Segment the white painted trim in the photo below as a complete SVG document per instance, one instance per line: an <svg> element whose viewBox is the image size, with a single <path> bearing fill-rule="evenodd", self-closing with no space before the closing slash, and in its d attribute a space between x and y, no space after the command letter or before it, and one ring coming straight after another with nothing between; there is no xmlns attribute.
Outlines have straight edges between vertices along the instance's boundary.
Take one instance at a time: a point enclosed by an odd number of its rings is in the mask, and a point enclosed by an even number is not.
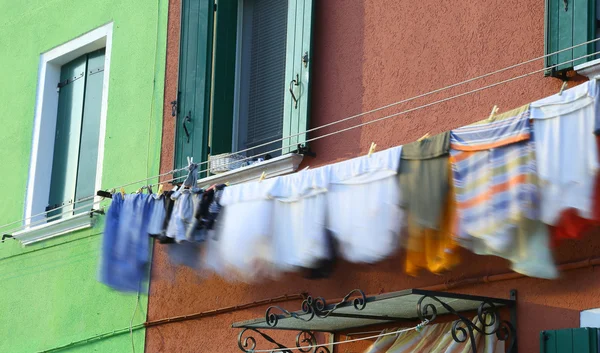
<svg viewBox="0 0 600 353"><path fill-rule="evenodd" d="M105 48L105 62L100 121L98 159L95 185L97 190L101 187L103 158L108 100L108 93L113 26L111 22L41 54L38 75L38 82L36 96L30 164L25 203L24 218L29 218L33 215L44 212L49 194L52 165L54 140L58 103L58 96L56 85L60 78L60 67L80 56L98 49ZM43 215L23 222L26 226L37 220L43 219Z"/></svg>
<svg viewBox="0 0 600 353"><path fill-rule="evenodd" d="M596 59L576 66L575 65L574 70L580 75L585 76L591 79L600 77L600 59Z"/></svg>
<svg viewBox="0 0 600 353"><path fill-rule="evenodd" d="M97 216L91 216L87 212L64 219L61 219L56 221L36 226L14 233L13 237L21 242L22 245L28 245L55 237L75 231L90 228L94 226Z"/></svg>
<svg viewBox="0 0 600 353"><path fill-rule="evenodd" d="M270 178L295 172L298 168L303 159L303 155L291 153L274 158L230 171L223 173L210 176L199 180L198 183L199 187L203 187L209 185L226 183L227 182L232 185L251 181L258 180L262 173L265 172L266 178Z"/></svg>

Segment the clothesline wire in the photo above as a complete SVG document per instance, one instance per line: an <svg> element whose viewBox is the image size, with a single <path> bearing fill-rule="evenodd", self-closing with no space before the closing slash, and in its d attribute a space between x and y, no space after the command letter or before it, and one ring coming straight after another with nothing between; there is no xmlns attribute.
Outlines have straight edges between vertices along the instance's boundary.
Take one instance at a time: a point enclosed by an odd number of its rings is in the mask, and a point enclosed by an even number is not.
<svg viewBox="0 0 600 353"><path fill-rule="evenodd" d="M376 112L434 94L488 77L524 65L579 47L599 41L600 37L595 39L575 45L547 54L512 65L484 74L456 83L408 98L344 118L328 123L294 134L286 136L249 148L226 154L220 158L225 158L266 146L311 132L331 126ZM182 167L159 175L155 177L145 179L120 186L123 187L132 185L149 180L186 170L188 167ZM565 62L560 64L551 66L546 68L542 71L563 65L568 62ZM210 161L196 163L197 166L210 163ZM295 143L285 148L296 147ZM570 61L575 61L584 57L581 57ZM269 152L259 154L261 155L268 154ZM251 158L257 157L253 155Z"/></svg>
<svg viewBox="0 0 600 353"><path fill-rule="evenodd" d="M564 51L568 50L600 40L600 36L599 38L582 43L551 53L513 65L451 85L374 109L313 128L301 133L289 136L263 144L268 145L280 141L294 137L329 126L388 108L452 88L480 79L557 54ZM469 91L456 95L403 111L358 124L307 140L306 139L305 143L311 142L326 137L367 125L376 122L384 120L448 101L522 78L579 60L599 54L600 50L594 53L589 54L541 69ZM122 188L182 171L187 170L189 167L183 167L166 172L155 176L124 184L113 189ZM0 229L38 217L62 208L69 206L73 204L66 204L53 209L46 211L0 226ZM280 151L287 148L296 147L295 143L260 154L263 155ZM226 163L225 166L258 157L257 155ZM162 184L178 180L186 176L181 176L164 181L160 181L155 185ZM244 150L225 155L229 156L264 146L260 145ZM91 195L75 201L80 202L94 199L96 195ZM198 166L211 162L209 160L195 164ZM199 171L199 173L210 171L210 168ZM20 227L31 226L31 224L27 224Z"/></svg>
<svg viewBox="0 0 600 353"><path fill-rule="evenodd" d="M558 64L517 76L465 92L439 100L422 105L396 113L388 115L368 121L358 124L326 134L309 139L306 140L307 143L354 129L402 115L406 114L435 105L439 104L488 89L523 78L563 65L567 63L583 59L584 58L600 54L600 51L597 52L566 61ZM291 147L291 145L282 147L266 152L267 153L272 153ZM225 165L239 162L252 157L247 157L247 158L227 163ZM205 172L209 170L208 167L207 169L199 171L199 173Z"/></svg>
<svg viewBox="0 0 600 353"><path fill-rule="evenodd" d="M329 343L304 346L299 347L287 348L266 349L260 350L251 350L248 352L257 353L282 352L288 350L290 351L297 350L305 352L308 349L331 346L361 341L375 339L381 337L400 334L406 332L415 330L419 330L430 322L428 320L424 320L424 321L417 325L413 327L408 328L394 331L390 332L382 333L375 335L342 341L337 341Z"/></svg>

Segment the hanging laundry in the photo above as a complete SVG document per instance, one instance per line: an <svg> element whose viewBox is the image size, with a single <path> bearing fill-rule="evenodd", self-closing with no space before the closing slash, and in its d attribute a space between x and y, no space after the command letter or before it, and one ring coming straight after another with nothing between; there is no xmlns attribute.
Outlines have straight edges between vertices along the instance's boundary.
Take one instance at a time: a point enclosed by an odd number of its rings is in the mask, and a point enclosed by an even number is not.
<svg viewBox="0 0 600 353"><path fill-rule="evenodd" d="M164 194L160 195L154 194L150 195L149 202L153 203L152 207L152 212L149 219L148 232L149 235L154 238L158 238L161 234L163 229L163 224L165 219L166 213L165 197Z"/></svg>
<svg viewBox="0 0 600 353"><path fill-rule="evenodd" d="M301 268L316 268L321 261L330 259L331 254L326 233L325 222L327 211L327 198L326 194L329 181L329 168L317 168L279 177L277 182L269 193L270 197L275 200L273 208L272 220L273 224L273 261L280 270L289 271Z"/></svg>
<svg viewBox="0 0 600 353"><path fill-rule="evenodd" d="M595 178L599 165L597 149L594 134L595 126L599 110L598 89L596 80L592 80L586 83L564 91L561 96L557 94L535 102L531 104L531 118L535 120L533 126L541 193L541 219L545 224L556 225L560 217L560 212L571 207L578 210L580 216L588 219L592 217L592 198Z"/></svg>
<svg viewBox="0 0 600 353"><path fill-rule="evenodd" d="M458 227L458 238L462 245L479 254L496 255L507 259L513 263L513 270L532 277L553 278L558 275L550 253L546 226L536 224L539 214L539 202L535 158L535 147L531 138L531 125L529 119L529 106L522 107L468 126L456 129L451 132L451 156L459 222Z"/></svg>
<svg viewBox="0 0 600 353"><path fill-rule="evenodd" d="M340 254L349 261L371 263L379 261L393 254L399 243L399 234L402 227L403 213L400 207L402 197L397 177L402 145L379 152L323 167L329 170L330 183L327 194L327 218L326 223L339 245Z"/></svg>
<svg viewBox="0 0 600 353"><path fill-rule="evenodd" d="M425 268L434 273L439 273L450 269L459 262L457 247L452 235L454 229L456 216L454 194L451 189L451 178L449 158L450 133L446 132L429 138L406 145L402 148L402 160L400 164L399 180L402 192L402 206L406 213L407 221L408 237L406 241L406 273L416 277L420 268Z"/></svg>
<svg viewBox="0 0 600 353"><path fill-rule="evenodd" d="M562 211L556 224L549 227L552 236L553 246L557 246L561 240L570 239L579 239L594 227L600 227L600 173L596 173L592 196L592 209L591 218L585 218L581 217L579 211L575 208L571 207ZM597 153L600 158L600 136L598 136L598 130L596 130L596 139Z"/></svg>
<svg viewBox="0 0 600 353"><path fill-rule="evenodd" d="M113 289L125 292L146 292L145 284L147 280L149 253L148 225L154 203L150 201L150 195L144 194L129 194L124 197L119 193L115 193L110 207L107 214L103 240L100 277L100 281Z"/></svg>
<svg viewBox="0 0 600 353"><path fill-rule="evenodd" d="M420 331L414 330L400 333L392 346L386 350L374 350L370 348L364 353L404 353L421 352L440 353L444 352L461 353L468 353L472 352L471 342L469 338L462 342L456 342L452 336L452 328L453 322L446 322L448 323L432 324L427 325ZM485 335L476 330L473 330L473 336L477 349L477 353L501 353L505 352L505 342L498 339L495 334ZM479 329L484 330L483 325L476 316L472 321ZM492 332L494 326L490 326L485 328L488 332Z"/></svg>
<svg viewBox="0 0 600 353"><path fill-rule="evenodd" d="M174 238L177 243L188 242L202 242L204 239L204 234L199 230L192 227L194 220L194 210L200 206L202 190L197 187L197 180L198 166L194 164L190 164L188 168L188 174L183 184L183 187L171 194L171 198L174 202L173 208L167 229L166 236Z"/></svg>
<svg viewBox="0 0 600 353"><path fill-rule="evenodd" d="M230 186L225 189L221 199L222 211L219 217L221 223L217 233L218 242L213 242L207 247L207 251L212 251L212 258L208 266L223 276L246 281L251 281L261 278L273 278L278 274L274 265L273 244L273 209L274 201L269 194L280 178L274 178L253 182Z"/></svg>

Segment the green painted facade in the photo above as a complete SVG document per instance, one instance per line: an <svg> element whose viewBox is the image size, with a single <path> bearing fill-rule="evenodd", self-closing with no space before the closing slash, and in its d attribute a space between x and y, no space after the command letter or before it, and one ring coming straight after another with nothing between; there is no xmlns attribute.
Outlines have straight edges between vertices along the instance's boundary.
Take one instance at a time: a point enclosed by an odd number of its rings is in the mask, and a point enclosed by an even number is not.
<svg viewBox="0 0 600 353"><path fill-rule="evenodd" d="M113 21L112 47L102 182L102 188L109 188L158 174L160 157L168 1L164 0L92 0L80 1L58 0L34 0L22 2L0 0L0 107L0 164L4 189L0 198L0 226L23 218L32 142L40 54ZM24 247L13 239L0 244L0 338L0 352L27 352L50 351L73 352L131 352L134 344L136 353L144 350L144 329L136 329L130 336L129 327L146 321L147 296L116 293L97 281L103 222L102 217L93 229L62 235L47 241ZM96 337L91 341L72 345L68 344Z"/></svg>

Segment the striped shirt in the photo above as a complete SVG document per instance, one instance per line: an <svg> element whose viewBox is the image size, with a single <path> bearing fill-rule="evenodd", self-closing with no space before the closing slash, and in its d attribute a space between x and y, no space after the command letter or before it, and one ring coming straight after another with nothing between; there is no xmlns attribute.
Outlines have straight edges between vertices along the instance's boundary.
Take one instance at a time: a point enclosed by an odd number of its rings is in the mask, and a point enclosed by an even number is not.
<svg viewBox="0 0 600 353"><path fill-rule="evenodd" d="M456 195L459 228L457 234L463 238L475 237L483 240L492 250L501 251L510 245L512 232L522 218L537 219L539 202L536 172L535 151L529 118L529 105L521 107L474 124L456 129L451 132L451 159Z"/></svg>

